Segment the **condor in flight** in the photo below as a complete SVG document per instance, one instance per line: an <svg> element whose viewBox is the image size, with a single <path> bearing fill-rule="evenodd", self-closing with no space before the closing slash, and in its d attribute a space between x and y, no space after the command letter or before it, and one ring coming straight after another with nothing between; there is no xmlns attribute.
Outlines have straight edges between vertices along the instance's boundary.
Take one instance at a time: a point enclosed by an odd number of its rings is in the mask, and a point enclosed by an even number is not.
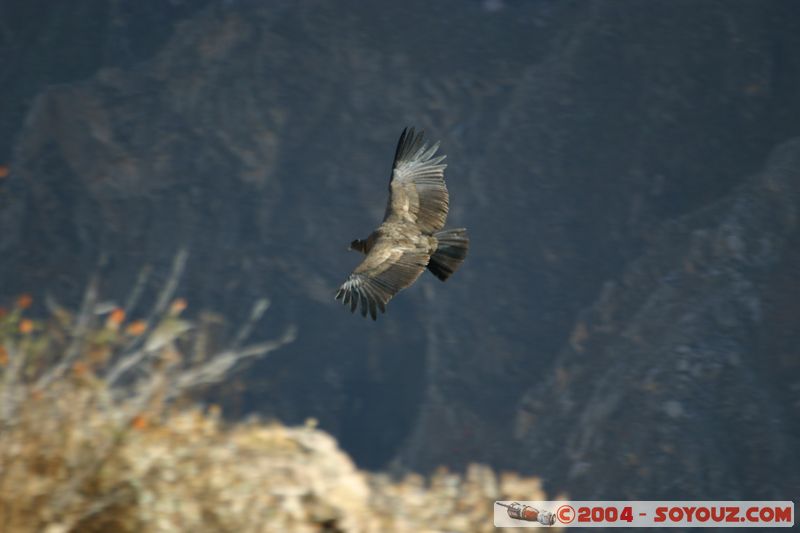
<svg viewBox="0 0 800 533"><path fill-rule="evenodd" d="M389 189L389 198L382 224L365 239L352 241L349 249L363 252L366 256L339 289L335 297L354 312L360 303L362 316L369 313L375 321L378 309L384 313L388 302L398 292L414 283L426 268L443 282L458 269L467 255L469 241L465 228L443 230L448 213L449 198L444 179L445 155L435 156L439 142L429 148L424 142L423 133L407 128L401 134L395 155Z"/></svg>

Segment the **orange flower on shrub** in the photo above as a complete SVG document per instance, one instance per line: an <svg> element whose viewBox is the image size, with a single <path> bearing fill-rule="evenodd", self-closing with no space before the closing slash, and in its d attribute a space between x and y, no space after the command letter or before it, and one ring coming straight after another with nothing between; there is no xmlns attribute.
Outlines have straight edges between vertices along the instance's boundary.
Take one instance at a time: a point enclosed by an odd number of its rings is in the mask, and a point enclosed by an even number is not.
<svg viewBox="0 0 800 533"><path fill-rule="evenodd" d="M131 427L138 430L142 430L146 429L148 425L148 421L145 415L140 413L134 417L131 421Z"/></svg>
<svg viewBox="0 0 800 533"><path fill-rule="evenodd" d="M10 171L9 167L5 165L0 165L0 179L5 178L9 175Z"/></svg>
<svg viewBox="0 0 800 533"><path fill-rule="evenodd" d="M187 301L183 298L176 298L172 303L170 308L170 312L176 315L183 311L187 306Z"/></svg>
<svg viewBox="0 0 800 533"><path fill-rule="evenodd" d="M8 312L4 307L0 307L0 320L8 314Z"/></svg>
<svg viewBox="0 0 800 533"><path fill-rule="evenodd" d="M125 311L120 308L115 308L109 315L106 323L107 327L112 327L116 329L124 322L125 318Z"/></svg>
<svg viewBox="0 0 800 533"><path fill-rule="evenodd" d="M18 326L20 333L25 334L29 334L33 332L34 328L34 324L32 320L28 319L24 319L19 322L19 326Z"/></svg>
<svg viewBox="0 0 800 533"><path fill-rule="evenodd" d="M74 363L72 367L73 374L77 377L81 378L85 376L89 371L89 366L85 362L79 361Z"/></svg>
<svg viewBox="0 0 800 533"><path fill-rule="evenodd" d="M21 309L26 309L31 306L33 302L33 298L28 294L26 293L19 296L16 301L16 305Z"/></svg>
<svg viewBox="0 0 800 533"><path fill-rule="evenodd" d="M127 335L134 336L138 336L143 334L147 329L147 323L143 320L137 320L132 322L126 327L125 331Z"/></svg>
<svg viewBox="0 0 800 533"><path fill-rule="evenodd" d="M8 354L4 346L0 345L0 367L4 367L7 366L8 362Z"/></svg>

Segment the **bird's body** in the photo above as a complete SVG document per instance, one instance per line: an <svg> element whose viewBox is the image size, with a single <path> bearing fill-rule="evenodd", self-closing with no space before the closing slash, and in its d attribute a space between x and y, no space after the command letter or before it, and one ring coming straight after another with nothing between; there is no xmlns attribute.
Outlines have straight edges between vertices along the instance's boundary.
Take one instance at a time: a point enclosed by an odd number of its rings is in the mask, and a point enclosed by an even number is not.
<svg viewBox="0 0 800 533"><path fill-rule="evenodd" d="M363 253L368 254L374 249L376 244L390 244L392 249L416 250L423 254L432 255L435 251L437 247L437 239L433 236L420 233L418 228L414 224L407 222L399 223L384 223L377 229L364 241L365 245Z"/></svg>
<svg viewBox="0 0 800 533"><path fill-rule="evenodd" d="M400 290L413 284L426 268L444 282L461 264L466 256L469 244L465 229L443 230L449 207L449 196L444 180L444 156L435 156L439 143L430 148L424 144L422 132L416 135L413 128L403 131L397 146L389 189L390 194L382 224L364 240L356 240L351 243L351 249L363 252L367 256L340 288L335 297L355 311L360 301L362 313L365 317L368 311L375 320L378 308L384 313L387 302Z"/></svg>

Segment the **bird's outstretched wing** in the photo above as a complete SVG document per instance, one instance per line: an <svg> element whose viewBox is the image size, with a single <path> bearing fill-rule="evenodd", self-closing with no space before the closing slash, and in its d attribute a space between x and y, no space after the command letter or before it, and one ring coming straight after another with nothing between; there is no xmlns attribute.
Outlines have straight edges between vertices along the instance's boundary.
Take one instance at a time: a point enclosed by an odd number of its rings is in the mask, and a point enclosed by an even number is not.
<svg viewBox="0 0 800 533"><path fill-rule="evenodd" d="M449 197L444 178L444 170L447 166L441 163L446 156L435 156L439 142L429 148L424 141L423 132L415 133L414 128L405 128L402 133L397 146L389 189L390 194L383 221L409 221L416 224L423 233L431 234L443 228L447 217L449 205Z"/></svg>
<svg viewBox="0 0 800 533"><path fill-rule="evenodd" d="M404 248L388 240L379 239L370 252L339 289L336 296L354 312L360 303L362 316L366 316L368 311L374 321L377 316L377 309L384 313L387 302L400 290L413 284L426 268L430 257L416 249Z"/></svg>

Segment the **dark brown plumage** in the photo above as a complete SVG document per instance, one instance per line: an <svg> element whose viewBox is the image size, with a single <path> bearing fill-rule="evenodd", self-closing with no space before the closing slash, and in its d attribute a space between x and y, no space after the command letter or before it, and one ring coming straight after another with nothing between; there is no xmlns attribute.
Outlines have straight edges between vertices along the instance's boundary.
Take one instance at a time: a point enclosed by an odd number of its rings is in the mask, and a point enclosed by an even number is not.
<svg viewBox="0 0 800 533"><path fill-rule="evenodd" d="M424 142L423 133L407 128L402 132L397 146L389 188L389 198L382 224L367 239L352 241L350 248L364 253L366 257L339 289L336 296L354 312L360 304L362 315L376 319L378 310L385 312L386 305L396 293L414 283L426 268L443 281L459 268L468 253L469 241L465 228L443 230L449 207L449 195L444 181L445 155L436 156L439 142L429 148Z"/></svg>

